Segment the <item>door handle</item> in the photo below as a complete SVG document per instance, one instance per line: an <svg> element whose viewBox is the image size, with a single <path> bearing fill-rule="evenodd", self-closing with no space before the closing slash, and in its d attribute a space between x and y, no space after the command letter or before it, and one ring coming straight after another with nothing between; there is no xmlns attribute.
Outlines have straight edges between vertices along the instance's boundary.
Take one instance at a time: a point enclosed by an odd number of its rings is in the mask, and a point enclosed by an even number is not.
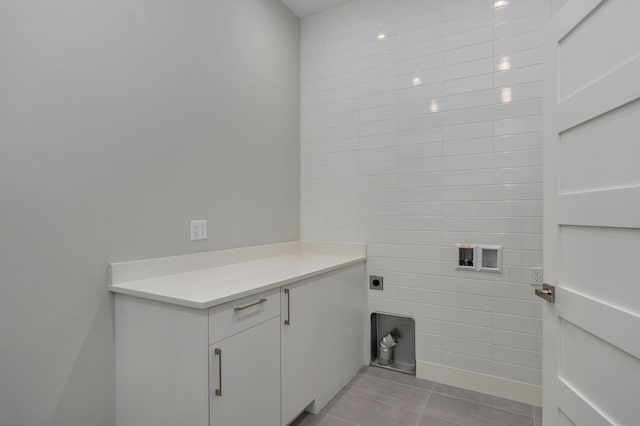
<svg viewBox="0 0 640 426"><path fill-rule="evenodd" d="M267 298L263 298L251 304L240 307L235 307L234 310L235 312L239 312L248 308L267 302Z"/></svg>
<svg viewBox="0 0 640 426"><path fill-rule="evenodd" d="M285 325L290 325L290 290L288 289L284 289L284 291L287 297L287 319L283 321Z"/></svg>
<svg viewBox="0 0 640 426"><path fill-rule="evenodd" d="M221 349L219 348L215 348L214 350L215 356L216 354L219 358L219 380L218 387L215 391L216 396L222 396L222 360Z"/></svg>
<svg viewBox="0 0 640 426"><path fill-rule="evenodd" d="M550 303L554 303L555 301L555 286L548 284L544 283L542 287L543 288L536 288L535 291L535 295L536 295L541 298Z"/></svg>

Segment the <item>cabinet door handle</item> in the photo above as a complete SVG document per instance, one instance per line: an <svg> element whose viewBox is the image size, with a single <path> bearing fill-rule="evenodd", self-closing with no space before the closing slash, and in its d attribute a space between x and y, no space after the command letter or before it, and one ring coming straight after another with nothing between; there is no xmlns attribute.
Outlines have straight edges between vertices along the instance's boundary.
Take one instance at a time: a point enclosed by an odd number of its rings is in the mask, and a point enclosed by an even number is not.
<svg viewBox="0 0 640 426"><path fill-rule="evenodd" d="M248 308L267 302L267 298L263 298L251 304L240 307L235 307L234 310L235 312L239 312Z"/></svg>
<svg viewBox="0 0 640 426"><path fill-rule="evenodd" d="M285 325L290 325L290 290L288 289L284 289L284 291L287 296L287 319L283 321Z"/></svg>
<svg viewBox="0 0 640 426"><path fill-rule="evenodd" d="M219 348L215 348L214 352L219 358L219 387L215 391L216 396L222 396L222 358L221 349Z"/></svg>

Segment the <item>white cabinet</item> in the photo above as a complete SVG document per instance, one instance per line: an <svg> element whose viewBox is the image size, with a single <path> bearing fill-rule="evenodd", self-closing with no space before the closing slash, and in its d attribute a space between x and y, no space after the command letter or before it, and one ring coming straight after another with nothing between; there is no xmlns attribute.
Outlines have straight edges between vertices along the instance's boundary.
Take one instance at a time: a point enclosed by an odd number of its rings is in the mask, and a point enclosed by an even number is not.
<svg viewBox="0 0 640 426"><path fill-rule="evenodd" d="M247 425L280 426L280 346L280 319L276 317L218 342L210 346L210 426Z"/></svg>
<svg viewBox="0 0 640 426"><path fill-rule="evenodd" d="M286 425L305 409L315 398L316 375L314 371L316 363L316 330L320 311L316 304L317 294L322 290L317 287L311 279L283 287L281 304L282 308L281 318L282 328L282 424Z"/></svg>
<svg viewBox="0 0 640 426"><path fill-rule="evenodd" d="M117 426L278 426L287 424L306 408L313 412L320 410L357 372L366 362L366 288L364 262L345 267L206 309L187 307L121 294L115 296L116 376L116 406Z"/></svg>
<svg viewBox="0 0 640 426"><path fill-rule="evenodd" d="M367 313L367 287L364 262L343 269L316 277L315 286L320 290L316 295L315 303L318 310L315 334L315 383L316 387L315 412L323 408L330 400L368 361L369 340L366 332L369 328Z"/></svg>
<svg viewBox="0 0 640 426"><path fill-rule="evenodd" d="M316 413L349 381L366 362L366 290L364 264L358 264L283 287L281 304L282 336L282 424L287 425L309 405L308 411Z"/></svg>

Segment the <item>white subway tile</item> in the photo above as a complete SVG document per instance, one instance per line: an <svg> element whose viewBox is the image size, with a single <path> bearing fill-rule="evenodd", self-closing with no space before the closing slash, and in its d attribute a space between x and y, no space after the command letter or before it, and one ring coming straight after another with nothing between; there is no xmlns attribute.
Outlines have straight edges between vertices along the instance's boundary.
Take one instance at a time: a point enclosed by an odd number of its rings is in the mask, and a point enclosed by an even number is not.
<svg viewBox="0 0 640 426"><path fill-rule="evenodd" d="M493 90L491 89L482 90L446 96L443 98L443 109L447 111L474 107L488 105L492 104L493 100Z"/></svg>
<svg viewBox="0 0 640 426"><path fill-rule="evenodd" d="M493 55L507 55L515 52L542 47L543 45L543 39L541 30L522 34L507 38L495 40L493 44Z"/></svg>
<svg viewBox="0 0 640 426"><path fill-rule="evenodd" d="M453 126L472 123L484 122L491 121L493 117L493 108L490 106L482 106L478 107L475 107L442 112L442 126Z"/></svg>
<svg viewBox="0 0 640 426"><path fill-rule="evenodd" d="M397 165L398 151L399 148L395 146L395 141L392 146L379 148L363 149L361 144L360 155L360 163L363 165L361 166L370 167L373 172L369 174L375 174L375 165L369 165L365 163L377 162L381 162L388 161L392 162L396 165L395 169L397 172Z"/></svg>
<svg viewBox="0 0 640 426"><path fill-rule="evenodd" d="M488 185L492 183L492 172L489 168L485 170L473 170L451 171L445 171L443 174L443 186L462 186L471 184Z"/></svg>
<svg viewBox="0 0 640 426"><path fill-rule="evenodd" d="M521 366L517 365L502 363L497 361L493 363L493 374L499 377L503 377L509 379L541 386L542 384L542 373L540 369Z"/></svg>
<svg viewBox="0 0 640 426"><path fill-rule="evenodd" d="M399 173L403 174L412 173L437 172L442 170L442 157L424 157L426 158L404 159L398 161Z"/></svg>
<svg viewBox="0 0 640 426"><path fill-rule="evenodd" d="M479 75L458 79L445 81L443 95L448 96L461 93L478 91L485 89L489 89L493 87L493 76L491 73Z"/></svg>
<svg viewBox="0 0 640 426"><path fill-rule="evenodd" d="M514 299L494 298L494 312L498 313L523 316L535 318L542 318L542 302L527 301Z"/></svg>
<svg viewBox="0 0 640 426"><path fill-rule="evenodd" d="M458 231L481 232L492 232L493 222L492 218L479 218L457 217L444 217L442 226L444 231Z"/></svg>
<svg viewBox="0 0 640 426"><path fill-rule="evenodd" d="M494 111L494 119L498 120L521 117L542 115L542 99L532 99L518 102L504 103L494 106L493 113ZM495 150L499 152L499 149Z"/></svg>
<svg viewBox="0 0 640 426"><path fill-rule="evenodd" d="M431 334L416 332L415 341L416 346L429 348L436 349L442 349L442 336L437 334Z"/></svg>
<svg viewBox="0 0 640 426"><path fill-rule="evenodd" d="M446 21L443 26L443 34L448 35L471 30L482 27L492 25L493 19L493 14L491 10L485 10L477 13L459 18Z"/></svg>
<svg viewBox="0 0 640 426"><path fill-rule="evenodd" d="M505 135L528 133L539 131L542 127L542 116L534 116L532 117L525 117L501 120L495 121L494 130L496 136Z"/></svg>
<svg viewBox="0 0 640 426"><path fill-rule="evenodd" d="M494 297L506 298L530 301L539 301L539 298L533 293L530 283L521 283L501 281L495 281L493 284L493 293Z"/></svg>
<svg viewBox="0 0 640 426"><path fill-rule="evenodd" d="M542 183L532 183L530 184L512 184L496 185L494 189L494 200L498 201L511 200L538 200L542 199Z"/></svg>
<svg viewBox="0 0 640 426"><path fill-rule="evenodd" d="M454 324L472 326L476 328L483 327L487 327L491 332L492 322L492 314L489 312L448 307L443 307L442 314L443 324L443 329L452 327L446 322ZM479 340L481 335L480 334L478 338Z"/></svg>
<svg viewBox="0 0 640 426"><path fill-rule="evenodd" d="M461 339L449 337L442 337L442 350L449 352L488 359L491 359L493 354L493 348L491 344L474 341L466 339Z"/></svg>
<svg viewBox="0 0 640 426"><path fill-rule="evenodd" d="M440 246L408 245L398 245L397 250L397 255L399 258L410 259L434 261L438 261L442 260L442 249ZM441 217L415 216L401 216L399 222L399 229L404 230L411 230L428 229L438 230L441 226Z"/></svg>
<svg viewBox="0 0 640 426"><path fill-rule="evenodd" d="M469 309L474 310L491 312L493 302L491 296L472 295L457 293L443 293L443 305L448 307Z"/></svg>
<svg viewBox="0 0 640 426"><path fill-rule="evenodd" d="M387 93L375 94L377 95L363 96L359 97L358 101L359 109L364 110L388 106L392 105L396 105L398 102L398 94L393 92L385 92Z"/></svg>
<svg viewBox="0 0 640 426"><path fill-rule="evenodd" d="M442 43L442 47L444 51L456 49L468 46L492 41L493 34L493 30L492 26L486 26L448 35L443 38Z"/></svg>
<svg viewBox="0 0 640 426"><path fill-rule="evenodd" d="M392 119L398 117L398 105L391 105L389 106L384 106L376 108L365 110L360 111L359 118L359 122L362 123Z"/></svg>
<svg viewBox="0 0 640 426"><path fill-rule="evenodd" d="M524 234L502 233L496 233L494 238L495 244L503 245L503 248L508 249L533 250L542 250L542 234Z"/></svg>
<svg viewBox="0 0 640 426"><path fill-rule="evenodd" d="M400 286L406 287L410 287L434 290L441 290L442 286L441 281L441 277L432 275L413 274L402 272L398 274L398 282Z"/></svg>
<svg viewBox="0 0 640 426"><path fill-rule="evenodd" d="M544 12L527 16L521 18L513 19L501 22L497 22L494 26L494 37L497 39L507 38L521 34L537 31L541 31L550 17L549 12Z"/></svg>
<svg viewBox="0 0 640 426"><path fill-rule="evenodd" d="M415 317L429 319L440 320L442 315L442 307L438 305L429 304L423 303L416 303L399 300L398 303L398 309L400 309L403 314L408 315L415 318Z"/></svg>
<svg viewBox="0 0 640 426"><path fill-rule="evenodd" d="M472 61L484 58L490 58L494 56L493 42L487 42L456 49L443 52L443 65L445 66Z"/></svg>
<svg viewBox="0 0 640 426"><path fill-rule="evenodd" d="M433 305L442 305L442 292L438 291L420 289L416 288L404 287L398 287L398 300L416 303L421 303Z"/></svg>
<svg viewBox="0 0 640 426"><path fill-rule="evenodd" d="M541 336L523 333L500 330L493 330L493 340L494 344L519 349L535 351L539 350L541 347Z"/></svg>
<svg viewBox="0 0 640 426"><path fill-rule="evenodd" d="M458 155L448 156L444 157L443 167L445 171L466 170L489 169L492 167L492 154L488 153L478 153L480 154ZM469 134L473 133L471 130Z"/></svg>
<svg viewBox="0 0 640 426"><path fill-rule="evenodd" d="M542 166L542 150L520 150L522 151L503 152L495 153L493 160L493 167L498 168L508 168L523 167Z"/></svg>
<svg viewBox="0 0 640 426"><path fill-rule="evenodd" d="M471 278L443 277L442 284L443 291L458 293L463 293L481 295L487 295L492 294L492 283L487 280L480 280Z"/></svg>
<svg viewBox="0 0 640 426"><path fill-rule="evenodd" d="M399 74L405 74L442 67L443 63L443 59L442 54L440 52L430 55L422 56L415 58L408 59L398 62L397 67Z"/></svg>
<svg viewBox="0 0 640 426"><path fill-rule="evenodd" d="M355 58L356 63L358 64L357 68L361 70L365 70L371 68L379 67L387 65L396 63L398 60L398 50L392 50L390 51L385 51L363 57ZM352 68L352 64L348 63L350 69Z"/></svg>
<svg viewBox="0 0 640 426"><path fill-rule="evenodd" d="M398 243L403 244L418 244L433 245L437 245L441 244L442 240L442 233L438 231L398 231Z"/></svg>
<svg viewBox="0 0 640 426"><path fill-rule="evenodd" d="M531 15L538 14L550 11L550 1L511 1L506 6L497 8L494 9L494 22L500 22L512 20Z"/></svg>
<svg viewBox="0 0 640 426"><path fill-rule="evenodd" d="M466 216L478 217L491 216L493 215L493 203L489 202L475 201L471 202L467 201L448 201L443 203L443 215L455 217Z"/></svg>
<svg viewBox="0 0 640 426"><path fill-rule="evenodd" d="M439 128L424 129L424 130L405 132L399 132L399 141L401 145L416 144L430 143L435 142L442 141L443 137L443 132L442 128L438 127Z"/></svg>
<svg viewBox="0 0 640 426"><path fill-rule="evenodd" d="M411 231L413 230L418 231L422 230L427 231L437 231L442 229L442 217L438 216L398 216L398 229L405 231ZM432 260L427 258L409 256L410 258L415 259ZM399 256L403 258L407 256ZM438 256L438 260L440 260L440 256Z"/></svg>
<svg viewBox="0 0 640 426"><path fill-rule="evenodd" d="M493 327L497 329L516 332L540 335L542 334L542 320L534 318L523 317L518 315L493 314Z"/></svg>
<svg viewBox="0 0 640 426"><path fill-rule="evenodd" d="M424 187L404 188L400 187L398 190L398 201L403 202L427 202L442 201L442 188L439 186L435 186L433 187Z"/></svg>
<svg viewBox="0 0 640 426"><path fill-rule="evenodd" d="M484 58L473 61L449 65L443 68L443 80L454 80L479 75L491 73L493 70L493 61L489 58Z"/></svg>
<svg viewBox="0 0 640 426"><path fill-rule="evenodd" d="M491 328L455 323L443 321L442 326L442 335L471 341L491 343L493 334Z"/></svg>
<svg viewBox="0 0 640 426"><path fill-rule="evenodd" d="M528 66L520 68L514 68L503 71L499 71L494 74L494 84L497 86L511 86L539 81L543 79L542 68L541 64Z"/></svg>
<svg viewBox="0 0 640 426"><path fill-rule="evenodd" d="M522 250L515 251L509 250L505 250L503 254L504 264L512 266L538 267L542 267L543 262L542 259L542 251L520 251Z"/></svg>
<svg viewBox="0 0 640 426"><path fill-rule="evenodd" d="M542 48L535 48L513 53L512 54L495 56L493 61L495 70L502 71L537 65L542 64L543 50Z"/></svg>
<svg viewBox="0 0 640 426"><path fill-rule="evenodd" d="M445 21L484 12L491 10L492 3L486 0L464 0L466 1L452 2L445 2L443 9L443 18Z"/></svg>
<svg viewBox="0 0 640 426"><path fill-rule="evenodd" d="M466 155L488 153L492 152L493 146L493 138L489 137L484 137L484 138L457 140L450 140L444 143L444 154L448 156Z"/></svg>
<svg viewBox="0 0 640 426"><path fill-rule="evenodd" d="M410 215L419 216L438 216L442 215L442 202L400 202L398 205L398 214L406 216Z"/></svg>
<svg viewBox="0 0 640 426"><path fill-rule="evenodd" d="M542 200L529 201L525 200L523 201L499 201L494 203L494 213L497 217L520 216L542 216Z"/></svg>
<svg viewBox="0 0 640 426"><path fill-rule="evenodd" d="M383 120L365 123L361 123L359 127L359 136L363 137L364 136L378 135L383 134L396 133L398 128L398 119L394 118L393 119Z"/></svg>
<svg viewBox="0 0 640 426"><path fill-rule="evenodd" d="M397 161L390 160L386 161L366 163L362 161L360 157L359 173L361 177L390 175L397 176ZM397 178L396 183L397 185Z"/></svg>
<svg viewBox="0 0 640 426"><path fill-rule="evenodd" d="M432 157L441 156L443 153L443 144L439 142L434 143L416 144L412 145L400 146L398 149L398 159L407 159L428 157Z"/></svg>
<svg viewBox="0 0 640 426"><path fill-rule="evenodd" d="M542 149L542 132L534 132L526 134L500 136L494 138L494 152L523 150Z"/></svg>
<svg viewBox="0 0 640 426"><path fill-rule="evenodd" d="M445 141L468 139L475 139L485 137L492 136L495 126L493 122L480 122L478 123L474 123L452 126L448 126L443 129L443 136ZM514 123L510 126L515 126L521 123ZM505 124L502 128L507 128Z"/></svg>
<svg viewBox="0 0 640 426"><path fill-rule="evenodd" d="M487 359L463 355L450 352L443 352L442 357L442 363L449 366L466 370L478 372L484 374L492 374L492 361Z"/></svg>

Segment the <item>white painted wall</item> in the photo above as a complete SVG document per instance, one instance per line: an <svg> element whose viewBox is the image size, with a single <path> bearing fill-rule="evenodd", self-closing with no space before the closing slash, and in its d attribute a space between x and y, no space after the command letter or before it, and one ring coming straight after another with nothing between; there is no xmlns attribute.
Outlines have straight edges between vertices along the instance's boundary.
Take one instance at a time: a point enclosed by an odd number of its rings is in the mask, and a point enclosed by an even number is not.
<svg viewBox="0 0 640 426"><path fill-rule="evenodd" d="M540 386L541 382L541 306L530 286L531 268L542 266L542 84L542 27L563 1L539 0L510 0L495 8L493 0L442 1L360 0L302 19L301 75L302 85L302 238L368 242L368 272L385 276L385 292L369 292L369 309L416 317L417 360ZM504 245L504 274L498 275L455 271L456 241Z"/></svg>
<svg viewBox="0 0 640 426"><path fill-rule="evenodd" d="M0 5L0 425L111 425L115 424L113 323L111 300L106 290L108 262L170 255L291 240L299 237L299 21L279 0L157 1L90 0L80 1L7 0ZM189 242L189 219L209 219L209 240Z"/></svg>

